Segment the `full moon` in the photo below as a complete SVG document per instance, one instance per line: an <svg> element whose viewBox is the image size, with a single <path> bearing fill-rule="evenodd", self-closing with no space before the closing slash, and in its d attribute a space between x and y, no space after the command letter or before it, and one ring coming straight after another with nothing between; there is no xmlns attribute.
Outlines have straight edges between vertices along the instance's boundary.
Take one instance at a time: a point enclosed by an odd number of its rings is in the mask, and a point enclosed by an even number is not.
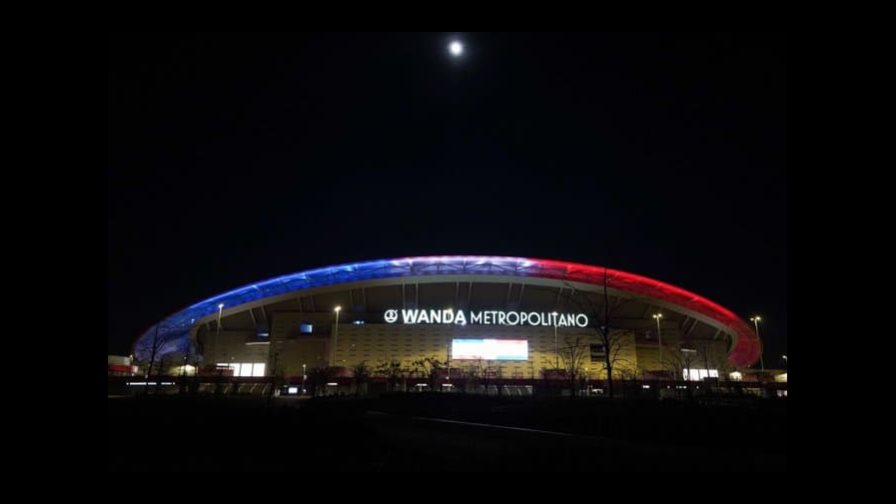
<svg viewBox="0 0 896 504"><path fill-rule="evenodd" d="M449 49L452 55L457 56L459 56L463 51L463 46L460 42L456 41L455 41L450 44Z"/></svg>

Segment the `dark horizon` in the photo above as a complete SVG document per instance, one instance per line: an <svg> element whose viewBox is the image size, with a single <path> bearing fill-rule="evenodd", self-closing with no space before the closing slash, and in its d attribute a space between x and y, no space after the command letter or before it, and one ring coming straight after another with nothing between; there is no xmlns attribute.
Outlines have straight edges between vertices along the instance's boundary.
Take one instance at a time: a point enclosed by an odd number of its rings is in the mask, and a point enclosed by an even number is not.
<svg viewBox="0 0 896 504"><path fill-rule="evenodd" d="M109 35L108 291L108 351L127 355L130 343L150 325L181 308L242 285L301 270L342 263L394 257L461 254L518 256L572 261L621 269L668 282L709 298L744 317L761 314L766 368L781 368L787 340L786 36L755 34L218 34L210 35ZM465 43L464 58L451 59L445 50L453 35Z"/></svg>

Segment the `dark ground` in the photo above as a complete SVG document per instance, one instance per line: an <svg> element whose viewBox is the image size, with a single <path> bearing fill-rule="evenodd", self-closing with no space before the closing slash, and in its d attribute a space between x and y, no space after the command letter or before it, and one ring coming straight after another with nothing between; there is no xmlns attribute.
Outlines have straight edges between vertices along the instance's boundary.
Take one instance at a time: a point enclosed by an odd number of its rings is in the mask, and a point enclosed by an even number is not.
<svg viewBox="0 0 896 504"><path fill-rule="evenodd" d="M786 466L786 402L769 400L734 406L706 405L690 402L551 398L505 398L436 394L395 394L372 398L273 399L270 403L257 397L170 396L109 399L108 458L111 471L157 470L164 471L194 470L385 471L514 471L625 470L701 470L713 471L784 470Z"/></svg>

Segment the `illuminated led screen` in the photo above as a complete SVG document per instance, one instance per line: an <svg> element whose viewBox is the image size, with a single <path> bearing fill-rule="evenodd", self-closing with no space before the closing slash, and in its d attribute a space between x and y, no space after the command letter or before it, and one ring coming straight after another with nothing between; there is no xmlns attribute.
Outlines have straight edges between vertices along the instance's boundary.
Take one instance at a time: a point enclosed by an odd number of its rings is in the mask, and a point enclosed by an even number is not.
<svg viewBox="0 0 896 504"><path fill-rule="evenodd" d="M528 340L473 339L452 339L452 360L528 360Z"/></svg>

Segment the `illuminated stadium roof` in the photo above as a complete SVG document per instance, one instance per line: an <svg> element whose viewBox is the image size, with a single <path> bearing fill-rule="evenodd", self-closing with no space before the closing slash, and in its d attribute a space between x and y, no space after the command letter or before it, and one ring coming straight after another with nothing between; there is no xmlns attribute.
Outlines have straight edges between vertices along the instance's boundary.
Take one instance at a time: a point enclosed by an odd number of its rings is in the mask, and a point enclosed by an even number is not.
<svg viewBox="0 0 896 504"><path fill-rule="evenodd" d="M193 327L218 314L219 305L223 305L223 313L227 315L239 311L243 305L314 288L380 279L455 275L536 278L603 286L606 273L607 287L668 306L676 310L701 317L732 336L734 344L728 359L738 367L748 367L758 360L761 350L761 342L751 326L731 311L703 297L675 286L642 276L614 269L561 261L524 258L485 256L433 256L378 260L332 266L290 274L248 285L199 302L168 317L144 333L137 342L150 340L157 328L166 343L162 353L182 351L190 344L189 334Z"/></svg>

